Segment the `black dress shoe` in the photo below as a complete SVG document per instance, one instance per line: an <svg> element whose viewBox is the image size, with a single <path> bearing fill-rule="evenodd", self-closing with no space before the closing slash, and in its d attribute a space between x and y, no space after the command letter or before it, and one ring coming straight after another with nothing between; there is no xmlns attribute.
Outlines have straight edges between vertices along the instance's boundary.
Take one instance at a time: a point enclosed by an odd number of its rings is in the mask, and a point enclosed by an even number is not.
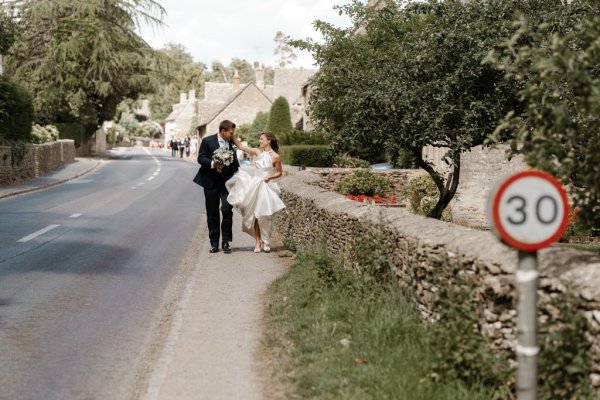
<svg viewBox="0 0 600 400"><path fill-rule="evenodd" d="M217 253L219 250L218 246L212 246L211 244L211 247L209 251L211 253Z"/></svg>
<svg viewBox="0 0 600 400"><path fill-rule="evenodd" d="M231 248L229 244L229 242L223 242L222 246L224 253L228 254L231 253Z"/></svg>

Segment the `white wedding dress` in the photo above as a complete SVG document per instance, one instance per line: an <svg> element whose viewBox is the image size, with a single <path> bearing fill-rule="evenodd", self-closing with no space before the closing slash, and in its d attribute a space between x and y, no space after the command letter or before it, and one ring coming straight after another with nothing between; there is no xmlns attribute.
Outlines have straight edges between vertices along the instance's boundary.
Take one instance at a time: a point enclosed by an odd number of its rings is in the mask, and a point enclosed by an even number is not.
<svg viewBox="0 0 600 400"><path fill-rule="evenodd" d="M272 228L272 215L286 207L280 198L280 190L278 184L272 181L265 182L263 178L275 174L275 170L270 152L262 152L255 160L253 175L241 169L237 172L225 183L229 193L227 200L230 204L240 210L242 217L242 230L255 238L254 227L254 222L257 218L260 229L261 239L265 244L269 245Z"/></svg>

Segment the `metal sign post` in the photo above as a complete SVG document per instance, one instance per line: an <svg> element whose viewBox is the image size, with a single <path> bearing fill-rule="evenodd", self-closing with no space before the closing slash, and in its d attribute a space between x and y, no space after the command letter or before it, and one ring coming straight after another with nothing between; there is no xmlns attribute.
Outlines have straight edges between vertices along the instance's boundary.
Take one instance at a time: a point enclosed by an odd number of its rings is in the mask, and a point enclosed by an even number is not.
<svg viewBox="0 0 600 400"><path fill-rule="evenodd" d="M559 181L546 173L539 171L531 170L518 173L508 178L492 191L488 199L487 214L493 232L506 244L518 250L518 264L516 277L519 300L517 326L518 340L516 349L518 365L517 378L517 399L522 400L537 400L537 357L539 350L537 343L537 290L538 284L537 251L552 244L562 236L568 224L569 208L566 193Z"/></svg>
<svg viewBox="0 0 600 400"><path fill-rule="evenodd" d="M516 351L518 364L517 387L517 398L521 400L535 400L537 397L537 357L539 350L537 343L537 290L538 282L537 259L537 252L530 252L518 251L517 283L519 298L517 323L518 341Z"/></svg>

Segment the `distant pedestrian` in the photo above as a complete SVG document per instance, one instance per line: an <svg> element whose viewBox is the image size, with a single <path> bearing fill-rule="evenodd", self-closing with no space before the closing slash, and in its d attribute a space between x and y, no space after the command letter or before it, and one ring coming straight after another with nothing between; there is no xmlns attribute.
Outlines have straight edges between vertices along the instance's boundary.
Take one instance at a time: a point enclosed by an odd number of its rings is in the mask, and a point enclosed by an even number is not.
<svg viewBox="0 0 600 400"><path fill-rule="evenodd" d="M178 146L179 146L180 158L183 158L184 153L185 149L185 141L183 138L181 141L180 139Z"/></svg>
<svg viewBox="0 0 600 400"><path fill-rule="evenodd" d="M178 142L175 137L172 137L170 142L170 146L172 151L172 157L174 157L177 155L178 147Z"/></svg>
<svg viewBox="0 0 600 400"><path fill-rule="evenodd" d="M185 147L186 157L189 157L190 155L190 151L191 141L189 136L188 135L185 139L184 144L185 142Z"/></svg>

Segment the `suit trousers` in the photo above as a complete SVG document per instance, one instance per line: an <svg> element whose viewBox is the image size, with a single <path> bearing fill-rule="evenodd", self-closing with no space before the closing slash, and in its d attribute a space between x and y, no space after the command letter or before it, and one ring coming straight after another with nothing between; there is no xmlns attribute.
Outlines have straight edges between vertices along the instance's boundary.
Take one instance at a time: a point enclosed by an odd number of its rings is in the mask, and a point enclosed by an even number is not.
<svg viewBox="0 0 600 400"><path fill-rule="evenodd" d="M208 189L204 189L206 209L210 243L212 247L218 247L221 234L223 242L232 242L232 236L233 208L227 201L228 192L224 184ZM222 213L222 221L220 217Z"/></svg>

